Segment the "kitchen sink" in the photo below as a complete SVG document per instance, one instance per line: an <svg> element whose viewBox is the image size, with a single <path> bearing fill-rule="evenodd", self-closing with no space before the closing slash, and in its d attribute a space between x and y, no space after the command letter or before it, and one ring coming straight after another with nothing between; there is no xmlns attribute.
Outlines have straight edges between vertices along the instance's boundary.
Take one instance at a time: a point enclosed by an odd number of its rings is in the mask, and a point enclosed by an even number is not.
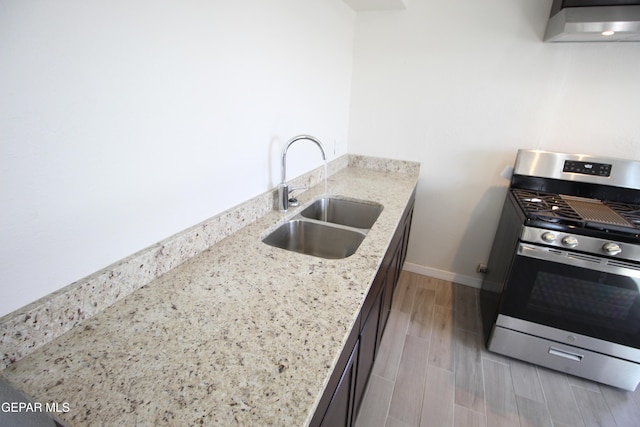
<svg viewBox="0 0 640 427"><path fill-rule="evenodd" d="M365 232L339 227L330 226L319 223L307 221L300 219L294 219L283 224L263 239L263 242L269 245L291 251L329 259L339 259L348 257L354 253L366 236Z"/></svg>
<svg viewBox="0 0 640 427"><path fill-rule="evenodd" d="M356 251L379 216L383 209L382 205L371 202L353 200L335 197L322 197L312 202L299 213L263 238L263 242L269 245L294 252L330 259L339 259L348 257Z"/></svg>
<svg viewBox="0 0 640 427"><path fill-rule="evenodd" d="M330 197L324 197L315 201L300 213L301 217L363 229L370 229L378 218L383 209L382 205L376 203L356 201L352 200Z"/></svg>

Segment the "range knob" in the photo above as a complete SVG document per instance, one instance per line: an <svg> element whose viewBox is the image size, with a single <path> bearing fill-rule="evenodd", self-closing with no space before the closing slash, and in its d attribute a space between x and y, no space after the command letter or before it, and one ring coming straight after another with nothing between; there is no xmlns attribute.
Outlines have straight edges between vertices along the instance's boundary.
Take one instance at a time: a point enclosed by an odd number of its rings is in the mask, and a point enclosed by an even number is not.
<svg viewBox="0 0 640 427"><path fill-rule="evenodd" d="M549 243L553 243L555 240L556 239L556 235L554 233L550 232L547 231L547 232L542 233L541 238L544 242Z"/></svg>
<svg viewBox="0 0 640 427"><path fill-rule="evenodd" d="M609 242L610 243L605 243L602 248L605 253L609 255L616 255L621 253L622 249L619 245L615 243Z"/></svg>
<svg viewBox="0 0 640 427"><path fill-rule="evenodd" d="M579 243L577 238L573 236L566 236L562 238L562 244L567 247L571 248L575 248L578 244Z"/></svg>

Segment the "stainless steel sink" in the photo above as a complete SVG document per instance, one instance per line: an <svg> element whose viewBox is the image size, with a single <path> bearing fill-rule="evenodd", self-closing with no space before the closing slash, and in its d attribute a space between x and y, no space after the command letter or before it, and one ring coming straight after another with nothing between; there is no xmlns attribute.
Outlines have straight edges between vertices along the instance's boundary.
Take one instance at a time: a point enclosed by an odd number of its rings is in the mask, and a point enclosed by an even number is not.
<svg viewBox="0 0 640 427"><path fill-rule="evenodd" d="M382 205L375 203L364 202L330 197L324 197L315 201L301 212L302 217L353 227L364 229L370 229L378 218L383 209Z"/></svg>
<svg viewBox="0 0 640 427"><path fill-rule="evenodd" d="M348 257L355 252L365 237L365 233L349 229L330 226L298 219L286 222L263 239L266 244L291 251L329 259L339 259Z"/></svg>
<svg viewBox="0 0 640 427"><path fill-rule="evenodd" d="M281 225L264 238L263 242L269 245L294 252L330 259L342 259L354 254L379 216L383 209L383 205L362 201L357 201L332 197L324 197L314 201L289 221Z"/></svg>

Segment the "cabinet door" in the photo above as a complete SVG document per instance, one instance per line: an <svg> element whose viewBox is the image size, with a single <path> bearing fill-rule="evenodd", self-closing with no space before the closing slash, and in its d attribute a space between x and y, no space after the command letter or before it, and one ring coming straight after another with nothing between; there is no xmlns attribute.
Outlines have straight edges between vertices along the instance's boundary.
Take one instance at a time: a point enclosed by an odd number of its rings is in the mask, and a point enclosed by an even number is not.
<svg viewBox="0 0 640 427"><path fill-rule="evenodd" d="M337 387L332 398L329 406L320 426L327 427L350 427L353 421L355 385L356 379L357 361L359 346L359 342L357 342L353 350Z"/></svg>
<svg viewBox="0 0 640 427"><path fill-rule="evenodd" d="M394 291L394 285L390 279L388 274L384 284L381 305L381 311L379 325L378 337L378 341L380 341L386 325L390 312L392 304L392 299Z"/></svg>
<svg viewBox="0 0 640 427"><path fill-rule="evenodd" d="M404 222L404 226L398 229L393 241L397 242L397 246L392 248L384 283L382 286L383 294L381 305L381 311L378 332L378 341L381 340L390 312L393 301L393 297L402 269L406 252L406 244L409 232L411 216L409 216L407 221Z"/></svg>
<svg viewBox="0 0 640 427"><path fill-rule="evenodd" d="M392 285L394 292L403 266L402 257L402 250L403 246L401 241L396 249L392 263L390 274L394 275L393 276L393 280Z"/></svg>
<svg viewBox="0 0 640 427"><path fill-rule="evenodd" d="M368 379L375 359L377 348L378 327L380 314L382 294L382 290L380 290L366 319L361 330L359 343L360 347L359 351L355 397L355 414L359 409L360 403L365 390Z"/></svg>
<svg viewBox="0 0 640 427"><path fill-rule="evenodd" d="M413 211L415 210L411 207L407 216L404 227L404 233L402 245L401 264L404 264L406 258L407 252L410 233L412 221Z"/></svg>

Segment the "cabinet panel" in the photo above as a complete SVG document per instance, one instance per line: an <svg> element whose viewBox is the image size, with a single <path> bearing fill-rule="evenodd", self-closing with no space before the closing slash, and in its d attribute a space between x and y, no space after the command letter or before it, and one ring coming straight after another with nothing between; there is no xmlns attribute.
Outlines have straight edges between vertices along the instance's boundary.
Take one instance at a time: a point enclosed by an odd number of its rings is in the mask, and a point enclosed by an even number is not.
<svg viewBox="0 0 640 427"><path fill-rule="evenodd" d="M358 342L359 328L354 327L350 332L347 342L342 352L339 357L337 362L314 414L309 424L310 427L317 427L321 425L327 413L332 412L340 412L336 409L335 411L330 407L335 404L340 406L340 401L335 398L336 391L340 386L344 379L344 373L349 369L349 365L357 362L357 356L355 362L353 359L353 351L356 347ZM360 320L355 323L358 325Z"/></svg>
<svg viewBox="0 0 640 427"><path fill-rule="evenodd" d="M383 293L381 289L374 301L373 305L367 318L364 322L360 335L359 346L360 344L357 373L355 399L356 413L359 408L375 358L377 350L378 336L378 329L381 307L381 301Z"/></svg>
<svg viewBox="0 0 640 427"><path fill-rule="evenodd" d="M404 229L404 233L402 247L401 264L403 265L405 261L407 253L409 238L411 228L413 213L414 211L413 206L411 206L406 218Z"/></svg>
<svg viewBox="0 0 640 427"><path fill-rule="evenodd" d="M394 255L392 258L387 271L384 287L384 294L381 309L380 324L378 330L378 334L377 341L380 342L390 313L392 302L393 293L394 293L398 278L400 261L400 256L399 245L393 253Z"/></svg>
<svg viewBox="0 0 640 427"><path fill-rule="evenodd" d="M363 329L366 321L372 309L376 302L375 302L384 284L386 272L386 270L381 267L376 275L373 283L369 290L362 307L360 315L361 322L359 326L359 332Z"/></svg>
<svg viewBox="0 0 640 427"><path fill-rule="evenodd" d="M348 427L352 425L354 416L354 394L356 379L357 361L359 349L359 343L357 342L352 352L338 385L332 398L328 409L321 423L321 427Z"/></svg>
<svg viewBox="0 0 640 427"><path fill-rule="evenodd" d="M380 341L386 325L390 312L392 304L392 299L394 291L394 285L391 280L387 277L384 284L383 293L381 304L381 310L379 326L378 337L378 342ZM377 354L377 347L376 352Z"/></svg>

